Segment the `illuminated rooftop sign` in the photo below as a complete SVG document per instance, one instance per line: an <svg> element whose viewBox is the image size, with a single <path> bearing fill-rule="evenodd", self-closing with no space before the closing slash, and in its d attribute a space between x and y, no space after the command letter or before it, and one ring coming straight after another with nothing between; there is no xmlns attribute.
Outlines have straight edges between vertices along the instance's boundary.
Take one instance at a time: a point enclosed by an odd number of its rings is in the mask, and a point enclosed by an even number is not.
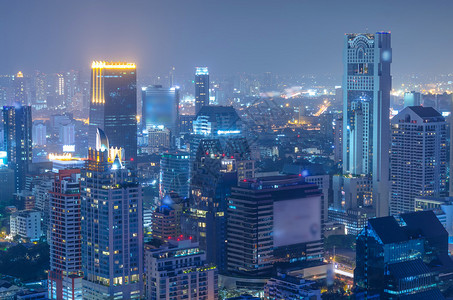
<svg viewBox="0 0 453 300"><path fill-rule="evenodd" d="M119 62L113 62L97 61L93 61L92 64L92 69L98 68L111 69L134 69L136 68L136 64L135 63Z"/></svg>
<svg viewBox="0 0 453 300"><path fill-rule="evenodd" d="M48 159L51 161L57 160L60 161L78 160L82 160L79 158L72 157L72 155L71 153L55 154L51 153L48 155Z"/></svg>
<svg viewBox="0 0 453 300"><path fill-rule="evenodd" d="M197 66L195 75L209 75L208 68L206 67L198 67Z"/></svg>
<svg viewBox="0 0 453 300"><path fill-rule="evenodd" d="M218 130L217 133L219 135L226 135L235 134L239 134L242 132L239 130Z"/></svg>

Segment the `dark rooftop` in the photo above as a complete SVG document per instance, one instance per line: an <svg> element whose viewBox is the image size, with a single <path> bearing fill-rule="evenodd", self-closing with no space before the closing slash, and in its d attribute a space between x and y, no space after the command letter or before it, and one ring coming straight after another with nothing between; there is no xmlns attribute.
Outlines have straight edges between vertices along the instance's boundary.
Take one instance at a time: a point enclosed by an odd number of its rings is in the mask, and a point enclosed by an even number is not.
<svg viewBox="0 0 453 300"><path fill-rule="evenodd" d="M417 212L409 213L399 215L403 224L400 225L395 218L391 216L379 218L369 219L369 224L379 237L384 244L394 243L406 241L410 239L442 237L448 240L448 234L447 232L436 216L433 211L421 211Z"/></svg>
<svg viewBox="0 0 453 300"><path fill-rule="evenodd" d="M437 237L442 235L448 238L448 234L447 232L436 216L433 211L422 211L418 212L402 214L400 216L407 226L407 229L414 234L418 234L423 236L427 238Z"/></svg>
<svg viewBox="0 0 453 300"><path fill-rule="evenodd" d="M391 216L386 216L388 217L375 218L368 221L370 225L377 234L383 243L386 244L407 241L409 237L406 231L401 227L399 225L395 218Z"/></svg>
<svg viewBox="0 0 453 300"><path fill-rule="evenodd" d="M203 106L198 113L197 116L204 115L210 116L216 114L233 114L237 116L236 110L231 106L217 106L212 105L208 106Z"/></svg>
<svg viewBox="0 0 453 300"><path fill-rule="evenodd" d="M415 113L422 118L434 118L439 117L443 118L441 114L438 111L431 107L415 106L409 106L410 109Z"/></svg>
<svg viewBox="0 0 453 300"><path fill-rule="evenodd" d="M414 259L416 260L412 260L396 263L390 264L388 267L391 274L395 277L399 279L407 278L407 277L420 275L430 273L429 269L424 262L420 259Z"/></svg>

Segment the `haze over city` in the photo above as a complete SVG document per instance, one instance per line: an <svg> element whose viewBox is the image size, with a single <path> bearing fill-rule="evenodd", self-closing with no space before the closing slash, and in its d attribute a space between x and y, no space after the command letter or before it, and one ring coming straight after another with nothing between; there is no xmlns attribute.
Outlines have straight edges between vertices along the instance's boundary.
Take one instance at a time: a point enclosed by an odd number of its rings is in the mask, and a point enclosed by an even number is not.
<svg viewBox="0 0 453 300"><path fill-rule="evenodd" d="M59 72L68 69L89 68L91 60L128 60L136 62L139 67L139 75L167 73L172 65L180 72L189 73L198 65L207 65L218 74L232 74L243 72L257 73L268 72L283 74L330 74L341 80L341 46L344 33L361 32L391 31L394 37L392 45L395 60L392 71L394 77L409 74L428 73L432 75L450 73L453 63L450 55L453 43L449 37L453 22L450 13L453 9L453 3L447 0L443 1L355 1L311 1L299 0L277 1L262 0L202 1L198 0L146 1L85 1L2 1L0 9L0 32L2 39L0 71L13 73L18 70L27 71Z"/></svg>

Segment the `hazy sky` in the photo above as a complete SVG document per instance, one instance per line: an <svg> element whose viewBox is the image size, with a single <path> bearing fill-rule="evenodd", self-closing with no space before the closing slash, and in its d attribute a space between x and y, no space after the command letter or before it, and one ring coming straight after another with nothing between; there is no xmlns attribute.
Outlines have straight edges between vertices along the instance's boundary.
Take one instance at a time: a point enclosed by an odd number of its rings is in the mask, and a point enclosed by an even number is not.
<svg viewBox="0 0 453 300"><path fill-rule="evenodd" d="M410 73L448 73L453 71L453 0L378 0L334 0L330 1L316 0L172 0L121 1L111 0L96 1L0 0L0 74L39 69L45 72L52 72L89 67L91 60L129 60L137 62L141 73L166 73L173 64L178 72L189 73L196 65L208 65L211 73L262 72L269 71L277 73L324 73L342 74L342 50L344 33L387 30L392 31L393 61L392 72L394 76Z"/></svg>

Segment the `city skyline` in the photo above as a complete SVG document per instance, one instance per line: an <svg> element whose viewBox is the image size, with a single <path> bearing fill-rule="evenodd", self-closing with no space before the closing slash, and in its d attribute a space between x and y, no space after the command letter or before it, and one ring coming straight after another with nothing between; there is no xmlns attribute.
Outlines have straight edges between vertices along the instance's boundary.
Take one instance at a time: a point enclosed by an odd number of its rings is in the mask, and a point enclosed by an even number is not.
<svg viewBox="0 0 453 300"><path fill-rule="evenodd" d="M453 299L453 62L450 58L453 3L444 0L426 1L292 0L170 1L119 0L36 2L18 0L0 5L0 118L0 299L110 300L115 299L267 300L286 299Z"/></svg>

